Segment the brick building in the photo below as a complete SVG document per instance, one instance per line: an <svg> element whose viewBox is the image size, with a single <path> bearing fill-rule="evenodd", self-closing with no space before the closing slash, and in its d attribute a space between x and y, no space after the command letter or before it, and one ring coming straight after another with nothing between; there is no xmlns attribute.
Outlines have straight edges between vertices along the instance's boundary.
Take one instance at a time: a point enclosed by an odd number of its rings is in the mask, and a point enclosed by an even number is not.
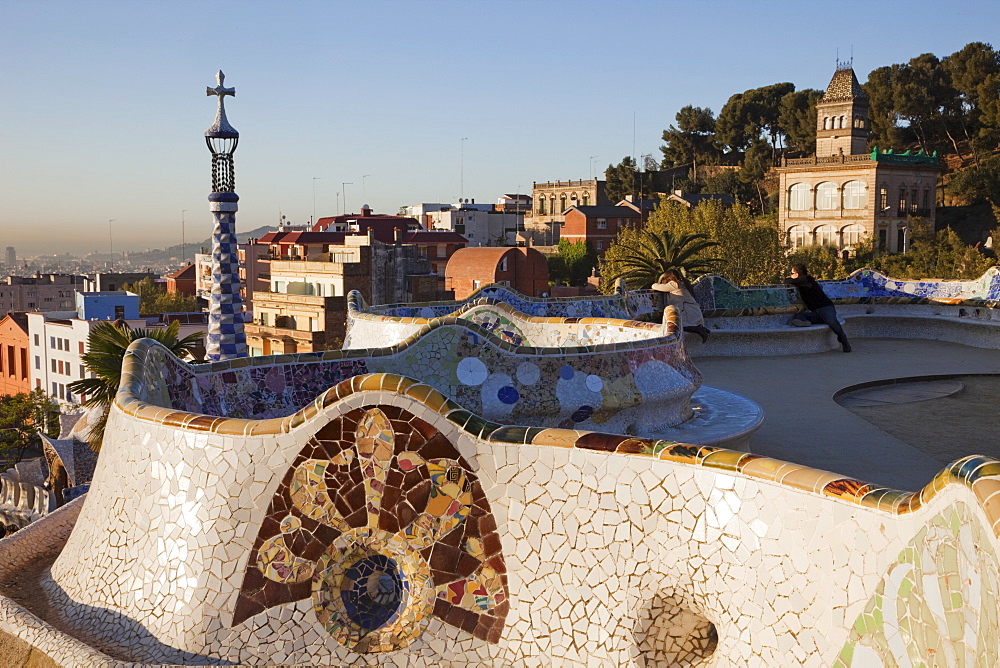
<svg viewBox="0 0 1000 668"><path fill-rule="evenodd" d="M940 167L936 156L866 150L869 133L868 101L851 67L838 67L825 93L817 105L817 153L812 157L783 160L780 168L779 224L787 243L794 248L804 245L833 245L848 252L864 237L874 236L881 248L895 253L909 249L909 218L918 217L933 223L936 212L936 185Z"/></svg>
<svg viewBox="0 0 1000 668"><path fill-rule="evenodd" d="M11 312L0 320L0 396L8 396L31 391L31 385L29 363L29 350L28 317L24 312Z"/></svg>
<svg viewBox="0 0 1000 668"><path fill-rule="evenodd" d="M462 300L480 288L495 283L506 285L527 296L538 297L549 292L548 270L546 258L543 254L531 247L472 247L459 250L452 257L445 270L446 288L454 292L454 299Z"/></svg>
<svg viewBox="0 0 1000 668"><path fill-rule="evenodd" d="M196 272L196 265L190 264L165 276L167 292L171 294L182 294L192 296L197 295Z"/></svg>
<svg viewBox="0 0 1000 668"><path fill-rule="evenodd" d="M637 207L627 206L573 206L566 213L561 238L573 243L581 241L589 242L599 256L603 257L604 253L617 236L619 231L627 227L641 225L642 217Z"/></svg>

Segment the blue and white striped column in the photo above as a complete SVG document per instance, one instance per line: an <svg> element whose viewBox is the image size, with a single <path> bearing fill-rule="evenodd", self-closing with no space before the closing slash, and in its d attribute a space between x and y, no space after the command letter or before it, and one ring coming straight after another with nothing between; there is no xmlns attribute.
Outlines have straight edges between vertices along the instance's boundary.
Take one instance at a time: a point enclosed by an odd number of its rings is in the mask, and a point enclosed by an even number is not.
<svg viewBox="0 0 1000 668"><path fill-rule="evenodd" d="M239 273L239 260L235 221L238 197L234 192L209 194L214 223L212 258L212 288L209 306L209 320L206 358L210 361L227 360L247 356L248 352L244 327L244 312Z"/></svg>

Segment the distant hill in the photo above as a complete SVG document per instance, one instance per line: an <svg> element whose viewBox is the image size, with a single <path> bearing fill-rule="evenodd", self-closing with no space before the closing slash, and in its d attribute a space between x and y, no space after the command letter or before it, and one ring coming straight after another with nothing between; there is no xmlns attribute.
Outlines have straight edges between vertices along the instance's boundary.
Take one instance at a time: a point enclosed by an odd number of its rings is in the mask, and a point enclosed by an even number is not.
<svg viewBox="0 0 1000 668"><path fill-rule="evenodd" d="M129 260L136 264L159 262L181 257L183 249L188 258L192 258L193 254L200 252L201 248L210 249L212 244L211 236L203 240L190 242L183 246L179 244L162 249L157 249L141 252L128 253ZM277 227L269 226L262 226L252 230L237 233L238 242L245 242L251 238L258 238L269 232L276 231Z"/></svg>

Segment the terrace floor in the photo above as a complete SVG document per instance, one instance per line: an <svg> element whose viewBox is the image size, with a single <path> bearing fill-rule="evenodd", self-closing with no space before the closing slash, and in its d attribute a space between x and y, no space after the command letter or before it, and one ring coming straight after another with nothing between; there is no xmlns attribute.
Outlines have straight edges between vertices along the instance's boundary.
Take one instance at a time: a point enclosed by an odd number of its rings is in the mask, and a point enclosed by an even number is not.
<svg viewBox="0 0 1000 668"><path fill-rule="evenodd" d="M854 339L850 355L837 350L826 353L772 357L700 357L695 360L706 385L735 392L758 402L766 414L749 447L752 452L835 472L870 482L910 491L919 490L950 461L972 453L1000 458L1000 416L995 399L1000 380L985 378L960 379L966 386L956 393L920 401L865 407L843 407L833 397L842 388L872 381L943 374L1000 374L1000 351L935 341L884 339Z"/></svg>

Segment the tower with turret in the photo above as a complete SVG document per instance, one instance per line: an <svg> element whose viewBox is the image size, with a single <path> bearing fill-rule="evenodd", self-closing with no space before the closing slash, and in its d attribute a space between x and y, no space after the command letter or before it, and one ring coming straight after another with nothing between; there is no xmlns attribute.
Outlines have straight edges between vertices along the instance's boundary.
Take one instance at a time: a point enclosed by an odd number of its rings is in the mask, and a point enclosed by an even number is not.
<svg viewBox="0 0 1000 668"><path fill-rule="evenodd" d="M206 357L210 362L248 356L244 325L244 314L239 273L239 261L235 222L239 198L235 191L235 180L233 156L239 140L239 134L230 124L226 116L224 101L225 96L235 96L235 89L224 87L225 74L220 70L217 74L217 87L207 87L207 95L216 96L218 103L215 122L205 133L205 139L212 156L212 192L208 197L214 222L212 256L212 288L209 304L209 320Z"/></svg>

